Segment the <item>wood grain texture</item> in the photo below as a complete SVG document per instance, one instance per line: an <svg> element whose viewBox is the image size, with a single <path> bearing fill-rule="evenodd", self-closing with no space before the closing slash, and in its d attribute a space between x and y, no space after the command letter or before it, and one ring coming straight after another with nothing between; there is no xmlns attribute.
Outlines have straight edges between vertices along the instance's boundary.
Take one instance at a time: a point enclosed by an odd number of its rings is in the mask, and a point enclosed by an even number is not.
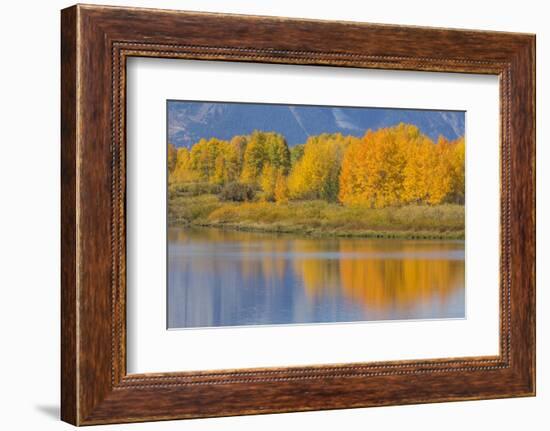
<svg viewBox="0 0 550 431"><path fill-rule="evenodd" d="M76 9L72 8L62 14L61 29L61 182L61 253L62 257L61 276L62 289L61 294L61 365L61 416L63 420L72 423L77 422L77 407L78 403L77 386L77 339L76 258L77 254L76 249L76 141L76 65L77 61L76 38L77 31L76 22Z"/></svg>
<svg viewBox="0 0 550 431"><path fill-rule="evenodd" d="M75 425L372 406L535 395L535 267L534 96L535 39L533 35L243 16L79 5L62 10L62 419ZM258 369L126 375L125 324L126 273L125 250L125 140L126 58L138 56L210 60L495 74L501 77L501 136L501 349L498 357L441 358L432 360Z"/></svg>

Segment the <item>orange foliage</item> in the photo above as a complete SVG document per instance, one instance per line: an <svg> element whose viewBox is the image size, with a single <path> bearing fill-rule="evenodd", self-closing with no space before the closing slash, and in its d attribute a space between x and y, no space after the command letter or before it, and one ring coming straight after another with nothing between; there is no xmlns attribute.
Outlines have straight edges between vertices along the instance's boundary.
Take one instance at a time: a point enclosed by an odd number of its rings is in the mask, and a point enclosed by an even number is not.
<svg viewBox="0 0 550 431"><path fill-rule="evenodd" d="M412 203L439 204L446 201L463 203L464 195L464 138L450 142L441 137L436 145L416 127L411 125L401 124L394 127L367 132L362 140L351 145L344 154L340 179L339 200L346 205L359 204L375 208Z"/></svg>
<svg viewBox="0 0 550 431"><path fill-rule="evenodd" d="M282 135L272 132L254 131L250 136L236 136L229 141L213 138L209 140L202 139L189 150L184 148L176 149L172 144L168 145L168 161L169 179L170 183L201 182L222 185L239 181L263 191L262 197L268 201L285 202L289 199L302 200L320 199L328 201L338 201L346 205L359 205L376 208L408 204L425 204L436 205L445 202L463 204L465 184L465 143L463 137L451 142L440 136L436 144L415 126L403 123L396 126L367 132L362 138L337 134L324 134L309 137L306 143L293 149L292 156L285 139Z"/></svg>

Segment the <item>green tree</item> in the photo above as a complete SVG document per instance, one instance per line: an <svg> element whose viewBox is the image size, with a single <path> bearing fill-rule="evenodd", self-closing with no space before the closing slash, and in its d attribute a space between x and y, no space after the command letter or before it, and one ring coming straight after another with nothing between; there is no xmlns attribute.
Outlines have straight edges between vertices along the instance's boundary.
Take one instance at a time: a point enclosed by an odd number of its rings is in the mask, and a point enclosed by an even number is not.
<svg viewBox="0 0 550 431"><path fill-rule="evenodd" d="M218 179L216 168L216 163L221 164L223 163L218 161L218 155L223 157L229 145L227 141L223 141L216 138L211 138L210 140L202 139L192 147L190 154L190 169L194 171L198 180L206 182L217 183Z"/></svg>
<svg viewBox="0 0 550 431"><path fill-rule="evenodd" d="M304 154L304 144L298 144L291 148L290 152L291 162L291 166L294 166L300 161Z"/></svg>
<svg viewBox="0 0 550 431"><path fill-rule="evenodd" d="M244 153L242 170L241 175L241 181L250 184L257 184L265 164L269 164L276 169L282 168L285 173L290 169L290 153L286 141L282 135L274 132L263 132L255 130L250 136Z"/></svg>

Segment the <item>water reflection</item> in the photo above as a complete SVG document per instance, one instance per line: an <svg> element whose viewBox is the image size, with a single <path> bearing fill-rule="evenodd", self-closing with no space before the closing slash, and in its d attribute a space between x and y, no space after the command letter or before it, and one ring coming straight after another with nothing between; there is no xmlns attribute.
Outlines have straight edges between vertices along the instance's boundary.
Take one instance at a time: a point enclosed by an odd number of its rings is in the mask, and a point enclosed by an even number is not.
<svg viewBox="0 0 550 431"><path fill-rule="evenodd" d="M464 317L465 309L464 274L464 243L459 241L426 241L334 238L296 238L291 236L210 229L170 228L168 234L168 326L174 328L270 324L341 322L405 319L454 318Z"/></svg>

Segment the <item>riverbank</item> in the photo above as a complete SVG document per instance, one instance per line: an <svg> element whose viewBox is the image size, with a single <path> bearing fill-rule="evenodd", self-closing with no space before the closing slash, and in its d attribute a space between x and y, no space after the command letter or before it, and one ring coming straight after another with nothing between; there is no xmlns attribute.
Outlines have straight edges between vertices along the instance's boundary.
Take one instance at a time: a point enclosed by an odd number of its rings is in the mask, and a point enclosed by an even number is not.
<svg viewBox="0 0 550 431"><path fill-rule="evenodd" d="M257 232L289 233L322 237L326 236L417 239L464 239L464 206L447 204L434 206L422 205L411 205L394 208L375 209L362 207L349 207L323 201L307 201L278 204L270 202L221 202L216 195L205 194L196 196L169 195L168 226L199 226Z"/></svg>

